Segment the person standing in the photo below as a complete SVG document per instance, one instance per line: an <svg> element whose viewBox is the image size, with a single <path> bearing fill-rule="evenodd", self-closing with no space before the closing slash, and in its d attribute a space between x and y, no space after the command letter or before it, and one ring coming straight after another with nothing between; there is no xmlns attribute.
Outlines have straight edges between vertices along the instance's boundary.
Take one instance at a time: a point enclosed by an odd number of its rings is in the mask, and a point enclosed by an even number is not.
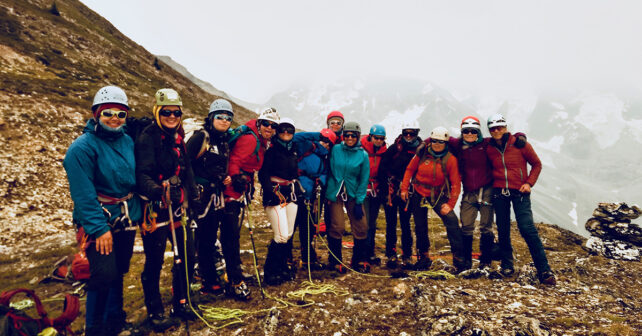
<svg viewBox="0 0 642 336"><path fill-rule="evenodd" d="M92 108L93 118L88 120L82 135L71 144L65 156L63 163L68 179L71 197L74 203L73 220L78 231L77 236L90 263L90 276L87 286L85 329L85 335L116 335L126 329L132 329L131 325L126 323L126 314L123 309L123 276L128 272L133 250L136 229L142 215L140 200L134 193L136 185L134 147L134 141L123 131L129 108L127 96L121 88L114 86L107 86L98 90L94 97Z"/></svg>
<svg viewBox="0 0 642 336"><path fill-rule="evenodd" d="M449 153L447 143L449 139L448 132L444 127L438 127L432 130L430 137L430 142L419 148L406 170L402 184L400 196L403 201L408 201L408 190L411 183L414 187L415 192L410 201L414 216L419 259L415 265L416 270L428 270L432 263L429 254L430 243L428 233L428 210L433 209L442 220L446 228L453 258L453 264L458 272L462 270L462 258L461 254L462 246L461 230L458 219L453 210L461 190L461 181L457 164L457 159Z"/></svg>
<svg viewBox="0 0 642 336"><path fill-rule="evenodd" d="M187 153L195 175L195 180L201 192L200 200L194 204L195 219L198 225L197 230L197 245L199 269L202 273L203 283L200 293L209 296L216 296L222 293L224 289L225 279L220 279L215 267L217 256L215 244L218 235L218 231L222 224L224 203L223 191L231 182L231 178L228 174L229 152L228 133L234 114L231 103L224 99L216 99L211 104L202 129L195 132L189 139L186 145ZM229 251L222 251L226 254L234 254ZM224 247L230 247L227 243Z"/></svg>
<svg viewBox="0 0 642 336"><path fill-rule="evenodd" d="M414 265L412 261L413 241L410 219L412 212L409 202L404 201L400 198L399 189L408 165L416 153L417 147L422 143L422 139L418 136L420 130L419 125L416 121L407 121L402 124L402 132L384 154L380 163L378 176L380 180L380 184L385 191L385 197L384 208L386 220L386 255L387 259L386 268L395 269L400 266L397 253L397 215L398 213L401 232L402 259L401 266L405 269L411 269Z"/></svg>
<svg viewBox="0 0 642 336"><path fill-rule="evenodd" d="M328 186L325 194L327 199L330 203L329 210L331 221L328 227L328 243L331 254L329 258L329 266L340 273L345 273L346 269L342 265L342 238L345 230L344 207L350 222L354 239L353 255L351 265L357 272L368 273L370 268L367 258L366 242L367 234L367 225L364 213L363 203L366 197L368 182L370 174L369 162L367 154L361 147L359 143L361 132L360 124L354 122L349 122L344 125L343 132L343 142L333 147L330 159L331 174L328 180Z"/></svg>
<svg viewBox="0 0 642 336"><path fill-rule="evenodd" d="M239 136L230 152L230 157L228 169L228 173L231 177L231 184L227 186L224 192L225 202L224 218L221 230L221 242L224 251L224 255L229 282L227 293L238 300L249 300L251 293L244 281L241 265L240 252L241 211L246 207L247 198L254 192L254 173L260 169L263 163L265 151L270 146L270 140L275 134L280 118L275 108L268 108L262 112L257 119L248 121L245 125L249 130L249 132Z"/></svg>
<svg viewBox="0 0 642 336"><path fill-rule="evenodd" d="M292 253L292 245L288 243L294 232L295 221L298 207L296 202L301 193L298 181L298 156L292 140L295 132L294 122L289 118L281 118L277 130L277 134L270 148L266 151L263 164L258 174L263 193L263 203L268 220L272 227L274 236L269 245L264 267L264 279L267 285L277 285L295 278L295 268L287 265Z"/></svg>
<svg viewBox="0 0 642 336"><path fill-rule="evenodd" d="M142 230L142 237L145 256L145 263L141 278L149 322L156 332L164 330L170 326L163 314L164 310L159 287L160 277L167 240L171 241L175 253L172 271L172 284L173 294L171 316L190 320L196 318L188 302L188 293L194 267L194 242L181 226L181 217L186 216L187 204L199 198L191 165L186 153L182 123L182 99L174 89L165 88L156 91L153 111L154 121L143 130L136 141L136 174L139 193L147 202L145 223L153 223L146 229ZM184 262L189 266L187 275Z"/></svg>
<svg viewBox="0 0 642 336"><path fill-rule="evenodd" d="M486 150L493 167L493 205L496 215L499 243L501 254L501 273L505 276L512 276L514 272L513 252L510 235L510 208L512 204L518 228L528 247L536 268L540 282L547 285L556 285L556 279L550 268L540 237L534 224L530 201L531 189L535 184L542 169L542 164L532 146L528 143L521 149L515 147L516 137L507 131L507 122L501 114L495 114L488 117L487 125L493 140ZM527 169L527 162L531 166L530 173Z"/></svg>
<svg viewBox="0 0 642 336"><path fill-rule="evenodd" d="M376 256L375 251L375 241L377 222L379 211L384 202L385 198L384 191L381 190L378 176L383 154L387 151L387 147L385 142L386 134L385 128L381 125L376 124L371 127L368 135L364 135L361 139L361 145L368 155L369 159L370 175L368 185L367 194L364 203L366 220L368 227L366 242L366 258L370 265L380 265L381 259Z"/></svg>

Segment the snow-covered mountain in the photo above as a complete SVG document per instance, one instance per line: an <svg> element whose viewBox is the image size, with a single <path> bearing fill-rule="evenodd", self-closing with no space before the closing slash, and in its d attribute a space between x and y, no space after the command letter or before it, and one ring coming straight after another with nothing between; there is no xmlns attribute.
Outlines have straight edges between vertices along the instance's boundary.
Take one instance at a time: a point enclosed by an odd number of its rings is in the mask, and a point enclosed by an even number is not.
<svg viewBox="0 0 642 336"><path fill-rule="evenodd" d="M630 98L607 92L583 92L571 94L526 94L506 96L477 95L447 90L432 83L414 79L370 77L344 80L332 83L299 85L287 91L276 94L265 105L276 107L283 116L294 118L297 128L315 130L324 127L326 114L333 110L341 110L348 120L359 121L365 133L374 122L385 125L390 140L400 133L401 121L410 119L418 120L422 128L421 134L424 138L433 127L444 126L451 130L453 136L459 136L459 122L464 116L475 115L484 120L493 113L501 113L506 116L511 131L525 132L544 164L544 169L535 188L532 200L535 220L558 225L587 236L583 226L598 202L614 201L639 202L642 194L642 175L638 172L642 164L642 155L639 149L642 144L642 98Z"/></svg>

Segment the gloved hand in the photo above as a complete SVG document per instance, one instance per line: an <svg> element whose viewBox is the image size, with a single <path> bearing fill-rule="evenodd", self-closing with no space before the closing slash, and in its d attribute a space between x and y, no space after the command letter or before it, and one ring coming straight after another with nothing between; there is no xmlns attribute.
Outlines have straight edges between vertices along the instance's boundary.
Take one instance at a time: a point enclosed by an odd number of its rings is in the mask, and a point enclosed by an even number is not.
<svg viewBox="0 0 642 336"><path fill-rule="evenodd" d="M183 200L183 192L181 187L171 187L169 190L169 198L171 199L167 200L167 194L168 193L164 192L162 197L162 201L166 206L169 205L169 201L171 201L172 206L180 206Z"/></svg>
<svg viewBox="0 0 642 336"><path fill-rule="evenodd" d="M247 184L249 181L248 177L242 174L238 174L233 176L232 177L232 186L233 190L239 193L243 193L246 189Z"/></svg>
<svg viewBox="0 0 642 336"><path fill-rule="evenodd" d="M355 204L353 213L356 220L360 220L364 217L363 206L362 204Z"/></svg>

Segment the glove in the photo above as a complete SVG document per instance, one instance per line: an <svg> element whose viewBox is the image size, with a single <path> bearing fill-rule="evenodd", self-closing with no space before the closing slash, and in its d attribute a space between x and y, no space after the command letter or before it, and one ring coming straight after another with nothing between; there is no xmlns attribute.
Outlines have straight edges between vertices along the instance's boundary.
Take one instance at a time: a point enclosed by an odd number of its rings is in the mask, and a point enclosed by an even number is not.
<svg viewBox="0 0 642 336"><path fill-rule="evenodd" d="M354 209L354 216L356 220L361 220L364 216L363 208L362 204L355 204Z"/></svg>
<svg viewBox="0 0 642 336"><path fill-rule="evenodd" d="M169 193L170 201L172 205L177 206L181 204L183 199L183 195L182 188L180 187L171 187ZM170 204L169 203L167 199L167 194L163 192L162 201L166 206Z"/></svg>
<svg viewBox="0 0 642 336"><path fill-rule="evenodd" d="M515 133L516 139L514 146L519 149L524 148L527 142L526 135L522 133L517 133L516 135Z"/></svg>
<svg viewBox="0 0 642 336"><path fill-rule="evenodd" d="M241 174L237 174L237 175L232 176L232 186L233 190L239 193L241 193L245 192L247 184L249 181L247 177L245 175Z"/></svg>

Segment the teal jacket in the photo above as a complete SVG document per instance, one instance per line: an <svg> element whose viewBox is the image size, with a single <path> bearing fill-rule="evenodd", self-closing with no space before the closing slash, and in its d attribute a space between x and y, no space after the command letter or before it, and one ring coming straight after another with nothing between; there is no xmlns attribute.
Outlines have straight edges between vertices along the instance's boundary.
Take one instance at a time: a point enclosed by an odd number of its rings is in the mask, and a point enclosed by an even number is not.
<svg viewBox="0 0 642 336"><path fill-rule="evenodd" d="M122 198L135 191L136 183L134 149L134 143L130 137L123 132L113 133L104 130L91 118L87 123L83 134L72 143L67 152L63 164L68 178L71 196L74 203L73 218L78 225L82 226L87 234L99 237L110 229L108 225L108 220L113 220L121 215L120 204L104 205L111 215L110 219L97 199L98 193L116 198ZM140 199L135 195L128 201L129 217L135 223L141 219L142 211Z"/></svg>
<svg viewBox="0 0 642 336"><path fill-rule="evenodd" d="M366 196L370 172L368 153L358 144L354 147L348 147L343 143L334 146L331 153L330 160L330 167L331 173L328 179L326 194L326 198L332 202L336 201L337 197L340 193L343 185L349 198L355 199L357 204L362 204Z"/></svg>

